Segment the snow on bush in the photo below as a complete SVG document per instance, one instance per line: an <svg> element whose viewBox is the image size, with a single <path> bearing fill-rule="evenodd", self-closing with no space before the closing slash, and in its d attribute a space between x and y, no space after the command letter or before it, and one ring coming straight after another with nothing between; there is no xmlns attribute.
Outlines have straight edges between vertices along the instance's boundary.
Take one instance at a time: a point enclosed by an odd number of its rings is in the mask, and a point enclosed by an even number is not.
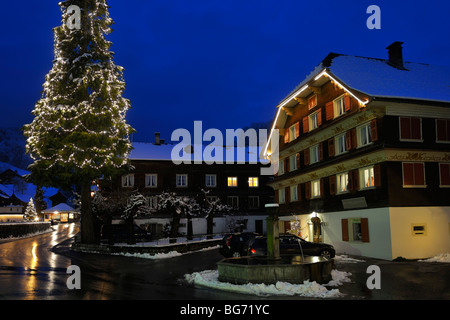
<svg viewBox="0 0 450 320"><path fill-rule="evenodd" d="M352 281L347 277L351 276L351 273L343 272L336 270L332 270L332 280L327 285L321 285L316 282L304 281L304 284L294 284L279 281L275 284L253 284L249 283L244 285L237 285L225 282L218 281L218 270L206 270L201 272L197 272L185 275L185 279L188 283L206 287L216 289L232 292L261 296L271 296L275 295L288 296L292 296L296 295L306 297L331 298L335 298L343 296L338 289L327 290L326 286L335 286Z"/></svg>

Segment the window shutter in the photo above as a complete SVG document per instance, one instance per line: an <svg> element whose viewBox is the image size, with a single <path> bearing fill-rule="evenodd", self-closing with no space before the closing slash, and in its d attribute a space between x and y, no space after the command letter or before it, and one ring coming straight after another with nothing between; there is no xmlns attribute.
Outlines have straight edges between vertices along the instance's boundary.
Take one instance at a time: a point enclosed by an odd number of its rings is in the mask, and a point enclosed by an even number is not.
<svg viewBox="0 0 450 320"><path fill-rule="evenodd" d="M377 119L373 119L370 124L371 136L371 141L373 142L378 140L377 123Z"/></svg>
<svg viewBox="0 0 450 320"><path fill-rule="evenodd" d="M289 163L289 158L285 158L283 161L284 167L284 171L285 173L289 172L290 168Z"/></svg>
<svg viewBox="0 0 450 320"><path fill-rule="evenodd" d="M334 117L334 103L335 102L331 101L327 103L326 104L326 109L325 107L326 115L326 120L332 120Z"/></svg>
<svg viewBox="0 0 450 320"><path fill-rule="evenodd" d="M368 218L362 218L360 219L361 223L361 237L362 242L369 242L369 231L368 222Z"/></svg>
<svg viewBox="0 0 450 320"><path fill-rule="evenodd" d="M319 161L322 161L323 159L323 143L321 143L323 142L319 143L318 148L318 155Z"/></svg>
<svg viewBox="0 0 450 320"><path fill-rule="evenodd" d="M421 139L421 119L419 118L411 118L411 139Z"/></svg>
<svg viewBox="0 0 450 320"><path fill-rule="evenodd" d="M298 184L297 189L298 197L297 195L299 202L301 199L301 184Z"/></svg>
<svg viewBox="0 0 450 320"><path fill-rule="evenodd" d="M402 163L403 169L403 185L413 185L414 183L414 164L412 163Z"/></svg>
<svg viewBox="0 0 450 320"><path fill-rule="evenodd" d="M286 145L289 141L289 129L285 129L284 136L284 142Z"/></svg>
<svg viewBox="0 0 450 320"><path fill-rule="evenodd" d="M279 203L279 192L280 191L276 190L275 189L274 198L275 203Z"/></svg>
<svg viewBox="0 0 450 320"><path fill-rule="evenodd" d="M356 128L355 128L351 130L351 143L352 149L356 148L357 146L357 135Z"/></svg>
<svg viewBox="0 0 450 320"><path fill-rule="evenodd" d="M349 95L346 95L344 98L344 106L345 112L349 111L351 108L351 100Z"/></svg>
<svg viewBox="0 0 450 320"><path fill-rule="evenodd" d="M335 156L335 140L336 139L332 138L328 140L328 153L329 157L331 157Z"/></svg>
<svg viewBox="0 0 450 320"><path fill-rule="evenodd" d="M380 187L381 185L381 168L380 164L376 164L375 166L374 164L374 186L376 187Z"/></svg>
<svg viewBox="0 0 450 320"><path fill-rule="evenodd" d="M436 136L437 134L436 140L440 141L444 141L448 140L446 130L447 132L446 125L446 120L441 119L437 119L436 122Z"/></svg>
<svg viewBox="0 0 450 320"><path fill-rule="evenodd" d="M317 124L319 128L322 124L322 110L320 109L318 109L317 114Z"/></svg>
<svg viewBox="0 0 450 320"><path fill-rule="evenodd" d="M341 219L342 235L342 241L349 241L348 223L348 219Z"/></svg>
<svg viewBox="0 0 450 320"><path fill-rule="evenodd" d="M348 187L349 191L355 191L359 190L359 170L353 170L348 172Z"/></svg>
<svg viewBox="0 0 450 320"><path fill-rule="evenodd" d="M300 169L300 153L297 153L296 156L297 169Z"/></svg>
<svg viewBox="0 0 450 320"><path fill-rule="evenodd" d="M440 168L440 185L444 186L445 185L450 185L450 164L448 163L441 163L439 164Z"/></svg>
<svg viewBox="0 0 450 320"><path fill-rule="evenodd" d="M304 163L305 165L309 165L310 161L310 152L309 148L307 149L306 149L302 152L304 152Z"/></svg>
<svg viewBox="0 0 450 320"><path fill-rule="evenodd" d="M351 150L353 148L352 137L351 131L347 131L345 135L346 150Z"/></svg>
<svg viewBox="0 0 450 320"><path fill-rule="evenodd" d="M336 187L337 181L335 180L337 180L335 175L331 176L330 175L329 180L330 194L333 195L337 194L336 193Z"/></svg>
<svg viewBox="0 0 450 320"><path fill-rule="evenodd" d="M410 118L408 118L400 117L400 138L403 139L409 139L411 138L410 131L411 133L410 122Z"/></svg>
<svg viewBox="0 0 450 320"><path fill-rule="evenodd" d="M310 199L311 197L311 182L306 182L305 185L305 197L306 199Z"/></svg>
<svg viewBox="0 0 450 320"><path fill-rule="evenodd" d="M309 119L308 117L304 117L302 123L303 121L303 133L307 133L309 130Z"/></svg>
<svg viewBox="0 0 450 320"><path fill-rule="evenodd" d="M290 202L290 189L291 188L287 187L285 189L285 199L286 201L285 200L286 203Z"/></svg>
<svg viewBox="0 0 450 320"><path fill-rule="evenodd" d="M425 178L424 167L424 163L414 163L414 184L417 185L425 185Z"/></svg>
<svg viewBox="0 0 450 320"><path fill-rule="evenodd" d="M321 178L320 181L320 197L323 198L324 196L324 178Z"/></svg>
<svg viewBox="0 0 450 320"><path fill-rule="evenodd" d="M301 123L297 122L295 124L295 137L292 138L296 139L300 134L300 124Z"/></svg>

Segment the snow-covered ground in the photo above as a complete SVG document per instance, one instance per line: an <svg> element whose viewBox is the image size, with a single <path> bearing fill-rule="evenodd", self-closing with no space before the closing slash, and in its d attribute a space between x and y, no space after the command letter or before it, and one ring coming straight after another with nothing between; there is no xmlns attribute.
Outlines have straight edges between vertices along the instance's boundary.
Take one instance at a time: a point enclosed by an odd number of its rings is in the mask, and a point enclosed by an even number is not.
<svg viewBox="0 0 450 320"><path fill-rule="evenodd" d="M420 260L417 261L426 262L437 262L450 263L450 253L442 253L428 259Z"/></svg>

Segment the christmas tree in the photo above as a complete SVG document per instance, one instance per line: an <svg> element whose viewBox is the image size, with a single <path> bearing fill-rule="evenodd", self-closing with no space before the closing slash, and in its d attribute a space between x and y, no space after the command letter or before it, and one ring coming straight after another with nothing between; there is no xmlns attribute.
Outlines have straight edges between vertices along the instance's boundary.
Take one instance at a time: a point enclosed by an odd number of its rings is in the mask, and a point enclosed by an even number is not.
<svg viewBox="0 0 450 320"><path fill-rule="evenodd" d="M69 0L58 3L62 11L62 25L54 29L54 56L53 67L46 76L41 98L36 104L33 111L34 119L31 124L25 125L24 132L27 137L26 149L34 161L29 168L32 180L38 185L58 187L67 189L75 185L81 189L81 214L82 218L81 239L83 243L92 243L96 241L91 206L90 188L92 180L100 177L113 175L128 164L128 155L131 150L130 135L135 130L126 123L125 116L130 107L130 101L122 96L125 86L122 67L116 66L113 60L113 54L110 50L111 44L105 37L112 31L111 26L113 22L109 15L106 0Z"/></svg>
<svg viewBox="0 0 450 320"><path fill-rule="evenodd" d="M37 215L37 212L36 212L34 203L32 198L30 198L30 200L26 208L23 218L26 221L34 221Z"/></svg>

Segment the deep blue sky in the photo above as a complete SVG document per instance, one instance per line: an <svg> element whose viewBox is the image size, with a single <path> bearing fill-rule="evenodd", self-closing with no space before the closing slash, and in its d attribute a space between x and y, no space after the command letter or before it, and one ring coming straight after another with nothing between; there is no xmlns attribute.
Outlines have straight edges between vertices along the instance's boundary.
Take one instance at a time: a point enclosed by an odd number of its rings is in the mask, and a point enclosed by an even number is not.
<svg viewBox="0 0 450 320"><path fill-rule="evenodd" d="M169 139L172 131L178 128L192 129L194 120L203 120L203 128L234 129L244 127L252 123L272 120L276 105L330 52L387 59L387 46L395 41L404 41L404 61L444 65L450 65L450 2L441 0L413 1L330 1L202 0L109 0L111 18L115 21L114 32L107 38L112 41L116 64L124 66L127 89L123 95L131 100L132 108L127 115L128 122L139 132L134 136L134 141L153 141L154 131L160 131L163 138ZM56 1L3 1L0 12L0 127L18 127L32 120L31 112L40 95L46 73L51 69L53 56L53 37L52 28L61 24L61 13ZM381 8L381 30L370 30L366 28L367 6L375 4Z"/></svg>

